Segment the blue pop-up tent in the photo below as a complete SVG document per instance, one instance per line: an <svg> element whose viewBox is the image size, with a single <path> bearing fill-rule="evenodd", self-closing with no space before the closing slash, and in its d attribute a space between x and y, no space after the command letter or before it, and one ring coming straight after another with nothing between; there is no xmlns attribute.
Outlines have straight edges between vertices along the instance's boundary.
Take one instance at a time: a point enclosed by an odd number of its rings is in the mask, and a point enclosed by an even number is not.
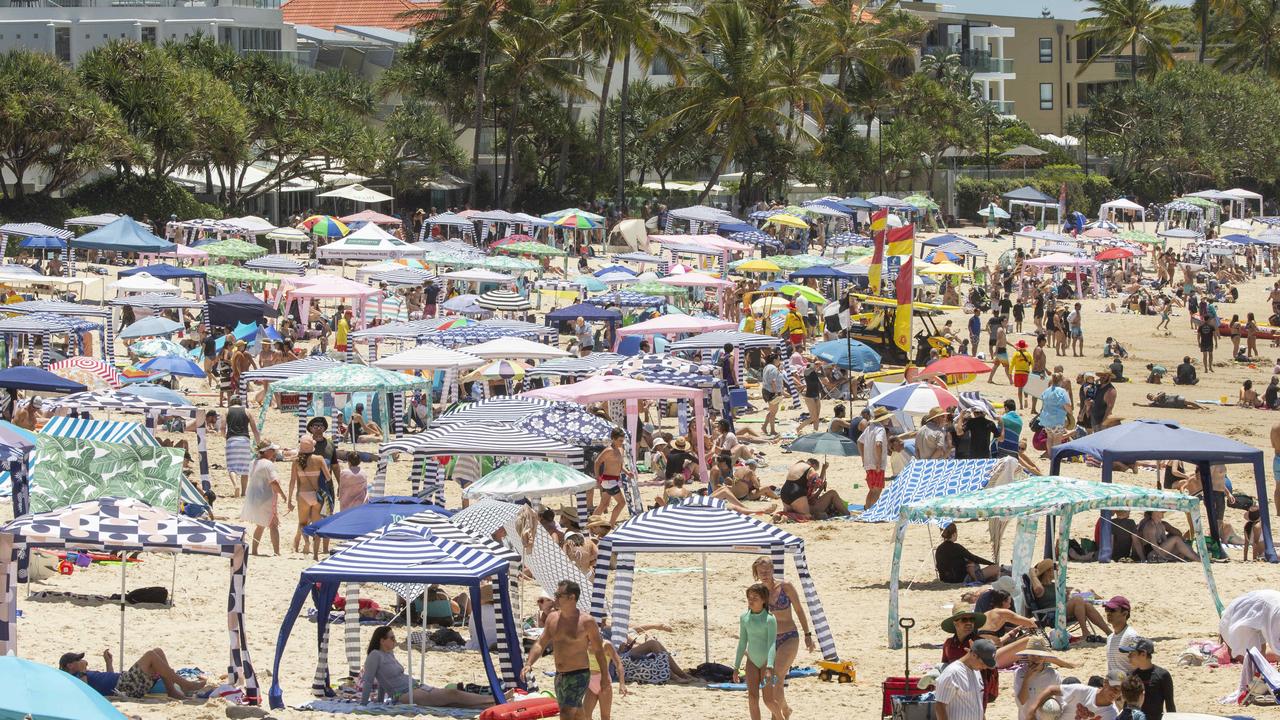
<svg viewBox="0 0 1280 720"><path fill-rule="evenodd" d="M207 304L210 324L217 327L234 327L242 323L259 324L266 317L274 318L279 316L279 310L249 292L236 292L210 298Z"/></svg>
<svg viewBox="0 0 1280 720"><path fill-rule="evenodd" d="M13 391L24 390L43 392L70 393L87 391L87 387L83 384L72 381L40 368L28 366L17 366L0 371L0 388Z"/></svg>
<svg viewBox="0 0 1280 720"><path fill-rule="evenodd" d="M171 265L164 263L144 265L119 272L119 277L127 277L142 273L146 273L154 277L166 280L191 278L196 279L203 279L207 276L203 271Z"/></svg>
<svg viewBox="0 0 1280 720"><path fill-rule="evenodd" d="M111 223L70 241L73 248L123 252L137 252L161 254L175 251L175 245L145 230L129 216L122 216Z"/></svg>
<svg viewBox="0 0 1280 720"><path fill-rule="evenodd" d="M1268 492L1263 450L1214 434L1185 428L1176 422L1164 420L1134 420L1103 430L1055 447L1052 452L1050 475L1058 475L1063 459L1082 455L1094 458L1102 464L1102 482L1111 482L1113 462L1130 463L1155 460L1175 460L1195 464L1203 488L1210 489L1210 466L1214 464L1249 464L1253 466L1266 556L1270 562L1278 562L1271 533L1268 503ZM1105 532L1100 535L1099 562L1109 562L1111 558L1111 533ZM1207 491L1203 498L1206 514L1212 519L1215 511L1214 505L1223 499ZM1219 541L1217 523L1209 522L1211 536ZM1046 535L1046 551L1051 552L1052 533ZM1104 520L1109 517L1109 511L1103 511Z"/></svg>
<svg viewBox="0 0 1280 720"><path fill-rule="evenodd" d="M303 527L304 534L332 539L354 539L428 510L443 517L451 516L451 512L437 505L431 504L419 498L407 496L385 496L356 507L339 512Z"/></svg>

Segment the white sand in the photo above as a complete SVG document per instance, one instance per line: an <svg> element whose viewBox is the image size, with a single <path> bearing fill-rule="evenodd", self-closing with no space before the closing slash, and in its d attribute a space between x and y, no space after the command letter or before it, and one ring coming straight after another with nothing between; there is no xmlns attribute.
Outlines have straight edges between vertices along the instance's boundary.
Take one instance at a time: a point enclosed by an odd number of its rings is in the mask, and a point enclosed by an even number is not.
<svg viewBox="0 0 1280 720"><path fill-rule="evenodd" d="M790 524L787 529L806 539L809 560L842 656L858 662L858 683L848 686L805 679L793 682L788 694L796 719L831 716L871 717L879 710L881 679L903 673L903 653L886 648L887 580L892 547L892 526L845 522ZM1198 564L1071 564L1069 584L1105 595L1125 594L1134 604L1132 625L1157 642L1156 662L1173 672L1179 711L1231 713L1215 701L1235 688L1238 670L1178 667L1175 660L1190 640L1216 636L1217 619ZM229 563L216 557L178 556L173 609L128 609L125 666L146 648L162 647L177 666L199 666L215 677L225 673L228 657L225 617ZM115 607L29 601L20 589L19 649L22 656L53 665L64 651L87 651L99 670L98 652L118 648L119 610ZM1139 378L1144 365L1155 360L1172 370L1184 354L1197 355L1185 313L1174 318L1171 338L1153 333L1154 317L1101 314L1102 300L1085 300L1086 358L1061 358L1069 374L1104 367L1100 345L1107 334L1120 338L1131 351L1126 372ZM265 698L279 625L301 570L311 561L287 552L297 519L290 514L283 528L286 557L252 558L247 579L247 634ZM686 668L703 661L701 579L699 572L656 575L639 572L632 623L668 622L675 631L658 635ZM904 555L902 614L918 620L911 647L911 672L939 658L944 633L936 626L964 590L935 583L930 551L937 533L913 526ZM690 718L746 714L744 694L670 685L633 687L630 696L614 700L615 718ZM1164 417L1268 449L1268 428L1280 418L1265 411L1226 407L1203 411L1153 410L1132 407L1152 388L1140 383L1119 386L1118 414L1124 417ZM745 587L751 582L748 555L714 555L709 558L711 598L710 655L713 661L731 664ZM315 661L314 625L303 618L295 627L280 670L287 704L306 703ZM1261 391L1272 363L1253 369L1228 362L1185 394L1191 399L1235 398L1241 380L1252 377ZM1275 572L1270 565L1240 562L1238 551L1230 563L1213 566L1224 602L1248 590L1274 584ZM483 668L476 654L438 654L428 657L427 682L484 682ZM120 590L120 576L115 568L95 567L49 581L43 588L106 595ZM201 719L223 717L222 705L118 703L125 712L147 718ZM169 584L176 566L168 555L147 555L143 564L130 567L129 588ZM864 491L860 460L832 460L829 483L853 502L861 502ZM1267 318L1266 279L1242 287L1242 303L1219 306L1225 315L1253 311ZM1106 670L1103 647L1088 646L1065 653L1081 678ZM295 442L296 418L272 411L265 435L288 446ZM234 521L239 514L224 471L213 471L220 518ZM1009 673L1001 673L1001 695L988 712L993 720L1016 718ZM693 555L642 556L637 567L696 568L701 560ZM969 525L961 528L961 538L976 554L988 554L985 526ZM408 495L407 462L392 465L387 493ZM998 405L1011 391L1002 376L994 387L982 382L971 384ZM779 483L789 460L773 446L766 481ZM345 672L340 629L329 654L335 678ZM1099 472L1076 462L1063 471L1070 476L1097 480ZM369 584L364 591L389 607L394 599L387 589ZM1120 481L1152 486L1154 472L1118 476ZM210 461L224 465L221 438L210 438ZM1235 473L1238 490L1257 494L1244 468ZM1079 517L1073 535L1091 535L1094 516ZM282 718L318 718L330 716L286 710L271 715ZM981 241L993 261L1007 244ZM525 608L531 608L537 588L525 584ZM1228 518L1240 528L1242 512L1229 510ZM201 381L186 380L186 389L204 391ZM458 504L457 487L448 487L450 506ZM216 403L216 395L194 397L198 404ZM802 650L798 663L820 659ZM783 427L789 428L796 414L788 409ZM956 312L956 326L963 328L964 318Z"/></svg>

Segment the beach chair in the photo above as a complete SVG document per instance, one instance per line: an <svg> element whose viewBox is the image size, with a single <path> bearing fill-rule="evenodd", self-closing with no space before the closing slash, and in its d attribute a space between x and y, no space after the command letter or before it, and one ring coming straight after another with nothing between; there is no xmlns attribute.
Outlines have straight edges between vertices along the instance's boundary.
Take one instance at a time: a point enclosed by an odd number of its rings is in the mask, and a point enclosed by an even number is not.
<svg viewBox="0 0 1280 720"><path fill-rule="evenodd" d="M1280 672L1266 658L1258 648L1250 648L1246 655L1246 663L1252 666L1252 671L1257 674L1258 678L1266 687L1275 701L1280 702ZM1261 691L1256 682L1250 684L1248 697L1262 695Z"/></svg>
<svg viewBox="0 0 1280 720"><path fill-rule="evenodd" d="M1054 628L1056 619L1056 608L1035 609L1036 601L1029 576L1024 574L1021 578L1021 583L1025 606L1028 611L1027 616L1035 620L1045 640L1049 641L1048 631ZM1069 619L1066 625L1069 636L1073 627L1078 629L1079 623L1073 619Z"/></svg>

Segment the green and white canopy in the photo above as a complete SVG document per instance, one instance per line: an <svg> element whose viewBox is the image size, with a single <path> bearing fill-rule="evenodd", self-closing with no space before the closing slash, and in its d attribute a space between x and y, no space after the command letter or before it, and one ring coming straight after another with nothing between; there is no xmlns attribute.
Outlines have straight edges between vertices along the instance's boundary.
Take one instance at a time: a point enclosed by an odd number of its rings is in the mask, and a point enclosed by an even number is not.
<svg viewBox="0 0 1280 720"><path fill-rule="evenodd" d="M1040 517L1058 516L1056 596L1056 626L1052 635L1053 644L1062 650L1068 641L1066 603L1068 549L1073 516L1078 513L1105 510L1147 510L1185 512L1192 518L1196 549L1201 558L1206 581L1217 612L1221 614L1224 607L1217 592L1201 527L1198 498L1179 493L1114 483L1101 483L1056 476L1046 476L955 495L932 498L902 506L895 534L895 544L891 568L888 628L891 648L902 648L902 636L899 627L899 580L905 532L909 524L947 518L957 520L1017 520L1013 559L1013 577L1020 578L1031 569Z"/></svg>
<svg viewBox="0 0 1280 720"><path fill-rule="evenodd" d="M34 466L30 490L30 512L46 512L84 501L107 497L122 497L136 499L154 507L177 511L180 506L183 453L181 449L152 445L129 445L74 438L41 435L39 439L40 462Z"/></svg>
<svg viewBox="0 0 1280 720"><path fill-rule="evenodd" d="M270 404L270 398L277 393L322 394L365 392L388 393L400 393L431 388L434 377L416 377L371 366L341 363L308 374L270 383L267 399L260 412L258 422L260 429L265 420L266 411ZM379 422L383 428L391 427L388 403L382 403Z"/></svg>
<svg viewBox="0 0 1280 720"><path fill-rule="evenodd" d="M228 260L247 260L256 258L267 254L269 250L255 244L236 239L227 239L199 246L199 249L204 251L212 258L218 258Z"/></svg>
<svg viewBox="0 0 1280 720"><path fill-rule="evenodd" d="M463 495L469 498L488 497L501 498L511 501L577 493L593 488L596 483L595 479L567 465L549 461L529 460L503 466L489 473L466 488Z"/></svg>

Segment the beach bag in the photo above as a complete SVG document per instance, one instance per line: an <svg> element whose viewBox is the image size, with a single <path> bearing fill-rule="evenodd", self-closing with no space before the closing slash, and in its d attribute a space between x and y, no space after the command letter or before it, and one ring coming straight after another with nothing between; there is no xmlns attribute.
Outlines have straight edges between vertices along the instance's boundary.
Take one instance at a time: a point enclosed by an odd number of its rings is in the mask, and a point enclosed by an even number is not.
<svg viewBox="0 0 1280 720"><path fill-rule="evenodd" d="M125 596L126 602L130 604L148 603L161 604L168 604L168 589L161 586L150 586L136 589L128 592Z"/></svg>
<svg viewBox="0 0 1280 720"><path fill-rule="evenodd" d="M1042 427L1041 429L1036 430L1032 438L1032 445L1034 449L1044 451L1047 447L1047 433Z"/></svg>
<svg viewBox="0 0 1280 720"><path fill-rule="evenodd" d="M625 671L625 677L629 683L646 684L664 684L668 682L671 676L669 655L665 653L655 653L638 658L628 656L622 657L622 664Z"/></svg>
<svg viewBox="0 0 1280 720"><path fill-rule="evenodd" d="M1250 495L1239 493L1233 493L1234 498L1234 502L1229 504L1230 508L1241 510L1248 510L1254 507L1255 503L1255 499Z"/></svg>
<svg viewBox="0 0 1280 720"><path fill-rule="evenodd" d="M731 682L733 672L731 668L724 664L707 662L694 668L689 674L710 683L724 683Z"/></svg>

